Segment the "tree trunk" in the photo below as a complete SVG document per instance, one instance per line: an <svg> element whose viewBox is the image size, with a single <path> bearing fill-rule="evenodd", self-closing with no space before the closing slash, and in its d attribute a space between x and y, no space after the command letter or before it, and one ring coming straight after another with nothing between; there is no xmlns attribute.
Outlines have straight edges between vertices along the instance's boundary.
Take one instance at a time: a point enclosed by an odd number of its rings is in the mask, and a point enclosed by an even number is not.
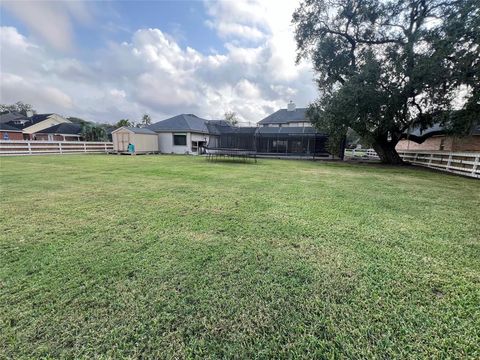
<svg viewBox="0 0 480 360"><path fill-rule="evenodd" d="M397 142L374 142L372 146L380 158L381 162L387 164L398 165L402 165L403 161L397 152L395 148Z"/></svg>

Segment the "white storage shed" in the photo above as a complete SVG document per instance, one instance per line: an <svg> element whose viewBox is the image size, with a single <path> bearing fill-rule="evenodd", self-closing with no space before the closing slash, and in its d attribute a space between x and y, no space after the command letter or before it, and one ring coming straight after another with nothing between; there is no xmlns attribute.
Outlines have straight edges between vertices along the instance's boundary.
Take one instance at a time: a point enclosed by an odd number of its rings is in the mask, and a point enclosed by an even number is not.
<svg viewBox="0 0 480 360"><path fill-rule="evenodd" d="M111 132L112 136L114 151L120 153L128 153L128 144L133 144L135 149L135 153L159 153L159 139L158 134L151 130L146 128L125 127L121 127Z"/></svg>

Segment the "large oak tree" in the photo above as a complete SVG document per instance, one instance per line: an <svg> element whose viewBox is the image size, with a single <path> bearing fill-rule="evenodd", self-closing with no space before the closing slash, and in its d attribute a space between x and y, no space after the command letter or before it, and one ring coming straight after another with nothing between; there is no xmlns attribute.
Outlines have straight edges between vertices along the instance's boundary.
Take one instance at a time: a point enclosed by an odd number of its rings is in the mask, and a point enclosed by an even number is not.
<svg viewBox="0 0 480 360"><path fill-rule="evenodd" d="M480 13L478 0L304 0L293 16L299 60L306 57L312 60L321 97L310 106L308 114L316 126L328 131L333 143L344 135L349 127L354 130L375 149L383 162L397 164L403 162L394 148L406 131L415 126L425 128L439 121L445 128L458 133L465 133L470 129L480 112Z"/></svg>

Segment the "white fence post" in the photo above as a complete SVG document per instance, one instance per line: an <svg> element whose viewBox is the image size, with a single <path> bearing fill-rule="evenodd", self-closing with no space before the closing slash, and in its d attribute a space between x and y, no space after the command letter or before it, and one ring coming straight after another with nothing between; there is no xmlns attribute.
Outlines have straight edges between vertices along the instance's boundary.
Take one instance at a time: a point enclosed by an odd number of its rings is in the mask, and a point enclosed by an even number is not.
<svg viewBox="0 0 480 360"><path fill-rule="evenodd" d="M62 144L63 143L59 142L59 148L60 154L63 154L62 148Z"/></svg>
<svg viewBox="0 0 480 360"><path fill-rule="evenodd" d="M446 169L447 171L451 169L450 168L452 160L452 154L449 154L447 165Z"/></svg>
<svg viewBox="0 0 480 360"><path fill-rule="evenodd" d="M430 153L429 162L428 160L428 165L430 168L432 161L433 157L433 153Z"/></svg>
<svg viewBox="0 0 480 360"><path fill-rule="evenodd" d="M84 149L85 154L87 151L87 149L86 142L83 143Z"/></svg>
<svg viewBox="0 0 480 360"><path fill-rule="evenodd" d="M29 154L32 154L31 144L30 141L27 142L28 146L28 150Z"/></svg>
<svg viewBox="0 0 480 360"><path fill-rule="evenodd" d="M475 158L474 163L472 167L472 173L471 173L474 177L476 176L476 172L478 168L478 166L480 162L480 155L476 155Z"/></svg>

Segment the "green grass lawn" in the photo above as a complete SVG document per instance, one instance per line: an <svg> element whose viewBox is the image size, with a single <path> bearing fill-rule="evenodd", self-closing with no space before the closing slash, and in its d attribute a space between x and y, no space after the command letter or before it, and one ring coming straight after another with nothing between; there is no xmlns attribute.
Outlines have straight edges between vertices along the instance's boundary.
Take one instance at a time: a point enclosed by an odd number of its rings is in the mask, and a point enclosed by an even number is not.
<svg viewBox="0 0 480 360"><path fill-rule="evenodd" d="M225 162L211 163L200 157L71 155L1 158L0 281L0 358L139 358L409 358L480 358L480 181L420 169L282 160L259 160L258 164Z"/></svg>

